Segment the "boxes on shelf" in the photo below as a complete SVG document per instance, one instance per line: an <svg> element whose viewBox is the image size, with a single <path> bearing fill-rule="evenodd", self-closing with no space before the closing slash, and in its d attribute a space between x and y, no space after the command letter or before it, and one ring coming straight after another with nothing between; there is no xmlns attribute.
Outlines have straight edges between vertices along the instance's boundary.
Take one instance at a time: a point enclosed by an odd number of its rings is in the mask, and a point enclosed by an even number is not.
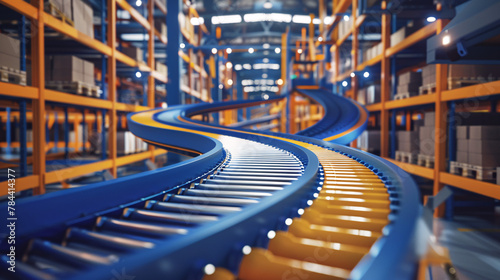
<svg viewBox="0 0 500 280"><path fill-rule="evenodd" d="M426 112L424 115L424 125L419 127L419 154L427 156L434 156L435 150L435 112Z"/></svg>
<svg viewBox="0 0 500 280"><path fill-rule="evenodd" d="M168 70L166 65L160 62L156 62L156 71L162 74L167 75L168 75Z"/></svg>
<svg viewBox="0 0 500 280"><path fill-rule="evenodd" d="M75 28L89 37L94 38L93 21L93 9L87 4L80 0L72 0L72 16Z"/></svg>
<svg viewBox="0 0 500 280"><path fill-rule="evenodd" d="M409 71L398 76L398 79L397 94L395 97L395 99L407 98L411 96L415 96L418 95L420 86L422 81L421 73L417 72Z"/></svg>
<svg viewBox="0 0 500 280"><path fill-rule="evenodd" d="M435 85L436 79L436 65L432 64L422 67L422 85L424 86Z"/></svg>
<svg viewBox="0 0 500 280"><path fill-rule="evenodd" d="M401 28L392 34L390 40L390 46L392 47L398 44L402 41L412 33L416 30L415 26L414 26L412 21L406 26Z"/></svg>
<svg viewBox="0 0 500 280"><path fill-rule="evenodd" d="M155 29L159 32L161 36L166 38L167 36L167 29L166 22L165 18L158 18L160 19L155 19L154 23Z"/></svg>
<svg viewBox="0 0 500 280"><path fill-rule="evenodd" d="M365 151L373 153L378 153L380 150L380 136L381 138L380 130L365 130L358 138L357 140L358 148Z"/></svg>
<svg viewBox="0 0 500 280"><path fill-rule="evenodd" d="M0 34L0 67L4 66L8 68L12 68L18 70L20 69L20 41L16 39L4 34Z"/></svg>
<svg viewBox="0 0 500 280"><path fill-rule="evenodd" d="M341 20L338 24L338 36L339 38L343 38L345 36L350 32L352 28L353 22L351 17L349 17L349 20L345 21L346 20Z"/></svg>
<svg viewBox="0 0 500 280"><path fill-rule="evenodd" d="M488 125L474 125L470 126L466 125L459 125L457 128L457 147L456 162L469 164L474 167L488 168L493 169L500 165L500 152L497 150L500 145L500 126ZM482 118L489 114L493 116L497 114L485 113L487 114L480 117ZM475 113L471 115L472 117Z"/></svg>
<svg viewBox="0 0 500 280"><path fill-rule="evenodd" d="M366 88L366 103L369 104L379 103L380 101L380 85L371 85Z"/></svg>
<svg viewBox="0 0 500 280"><path fill-rule="evenodd" d="M358 88L357 98L357 102L358 102L363 105L365 105L367 104L366 99L367 93L366 95L367 89L365 88L360 88L359 90Z"/></svg>
<svg viewBox="0 0 500 280"><path fill-rule="evenodd" d="M147 145L142 139L138 138L129 131L118 131L117 134L117 153L120 154L129 154L133 153L140 152L147 150Z"/></svg>
<svg viewBox="0 0 500 280"><path fill-rule="evenodd" d="M399 131L396 133L397 143L397 150L403 152L416 154L420 151L419 150L418 131Z"/></svg>
<svg viewBox="0 0 500 280"><path fill-rule="evenodd" d="M129 47L124 47L122 48L122 52L126 55L137 61L142 62L143 60L144 54L142 49L131 46Z"/></svg>
<svg viewBox="0 0 500 280"><path fill-rule="evenodd" d="M83 60L75 56L65 55L61 56L47 56L45 60L45 73L46 81L69 82L82 82L91 85L95 85L94 74L94 63Z"/></svg>

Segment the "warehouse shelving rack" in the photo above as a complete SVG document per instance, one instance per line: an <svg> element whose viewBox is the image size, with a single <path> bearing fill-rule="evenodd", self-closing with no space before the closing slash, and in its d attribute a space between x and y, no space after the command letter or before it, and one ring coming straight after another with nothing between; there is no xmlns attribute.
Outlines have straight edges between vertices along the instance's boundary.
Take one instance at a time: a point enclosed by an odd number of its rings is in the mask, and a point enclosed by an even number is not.
<svg viewBox="0 0 500 280"><path fill-rule="evenodd" d="M157 9L167 17L167 7L159 0L147 1L148 17L145 17L125 0L103 0L103 7L107 7L107 18L103 15L101 20L108 23L101 30L103 37L101 41L84 34L72 26L58 19L44 11L44 0L34 0L30 3L16 0L0 0L0 4L5 6L17 12L31 21L32 33L32 86L26 86L0 82L0 95L15 100L15 102L7 101L14 106L19 100L21 120L26 124L26 101L31 102L33 131L33 153L29 160L33 165L33 174L18 178L16 184L16 191L33 190L33 194L45 194L45 185L60 182L73 177L109 169L113 177L117 178L117 168L126 165L143 160L150 159L167 152L150 146L149 151L117 157L117 126L119 114L141 111L154 108L155 104L155 82L168 83L168 78L155 70L155 35L162 44L167 44L167 38L163 37L154 26L154 10ZM68 107L86 108L99 111L107 117L101 119L103 129L108 121L108 157L96 162L49 172L46 171L46 160L55 156L46 153L48 143L46 143L46 104L56 104ZM71 94L45 88L44 62L45 58L45 27L49 27L55 31L107 57L103 69L101 85L103 92L101 99ZM146 63L137 61L115 49L117 36L116 23L117 6L130 13L131 17L145 29L149 36L147 48L149 55ZM117 85L117 61L145 73L149 73L147 80L147 99L146 106L128 104L117 102L117 91L116 86L111 86L106 90L105 73L108 73L107 85ZM2 190L0 196L7 194L7 181L0 183ZM25 153L21 158L21 165L27 165L28 158ZM203 59L199 66L189 63L189 68L202 69ZM190 6L190 15L197 16L196 11ZM187 40L191 42L192 38L185 34ZM202 25L199 29L206 31L206 27ZM26 145L26 141L21 140L21 145ZM201 42L201 33L198 42ZM184 0L185 5L190 4Z"/></svg>
<svg viewBox="0 0 500 280"><path fill-rule="evenodd" d="M447 64L436 64L436 89L435 93L410 97L406 99L391 100L391 82L396 74L391 69L391 60L395 55L440 32L446 25L447 19L439 19L422 27L394 46L390 47L391 25L391 14L386 10L388 1L381 1L381 40L383 47L382 53L368 61L358 64L359 41L357 36L360 27L366 18L365 14L358 14L360 0L333 0L332 24L326 30L331 32L346 13L351 9L351 17L354 23L350 32L339 39L337 32L332 32L331 39L323 43L333 44L331 51L335 61L339 61L339 47L346 42L348 38L352 35L352 69L339 75L339 64L335 63L333 82L336 86L341 82L347 80L352 72L361 72L370 67L380 64L381 73L380 77L381 93L381 102L365 106L370 112L380 114L381 140L381 156L399 166L409 173L434 181L433 194L435 195L446 185L455 187L496 199L500 199L500 186L493 183L485 182L452 174L447 171L446 149L454 146L450 136L448 139L443 131L453 131L453 124L449 125L445 116L447 112L454 113L454 102L500 94L500 81L495 81L449 90L447 86ZM396 161L391 157L390 140L394 143L395 137L395 125L389 126L390 122L395 123L396 110L401 111L410 110L419 106L430 106L434 105L436 114L435 129L435 160L434 169ZM358 75L351 78L351 89L346 92L346 96L356 99L358 86ZM444 216L444 205L435 210L435 216L440 217ZM441 10L439 3L435 10Z"/></svg>

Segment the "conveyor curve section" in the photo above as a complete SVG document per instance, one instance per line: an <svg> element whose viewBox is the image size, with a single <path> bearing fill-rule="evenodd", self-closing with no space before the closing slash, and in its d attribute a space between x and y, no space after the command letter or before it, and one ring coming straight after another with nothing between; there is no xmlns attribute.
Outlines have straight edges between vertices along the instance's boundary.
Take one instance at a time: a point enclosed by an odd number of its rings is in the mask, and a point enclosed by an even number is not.
<svg viewBox="0 0 500 280"><path fill-rule="evenodd" d="M272 279L280 273L294 270L313 279L387 279L410 279L416 264L416 258L413 241L419 208L415 183L401 170L381 159L346 147L304 136L254 132L217 127L197 123L186 117L186 111L226 109L227 104L181 106L129 115L129 127L132 132L152 144L166 148L182 149L201 155L183 163L130 177L20 201L21 216L27 218L18 225L19 254L23 256L17 267L19 279L109 279L122 272L140 279L198 279L218 275L218 271L245 279ZM320 263L306 258L311 245L338 246L354 257L344 263ZM285 252L281 247L268 241L275 238L302 248L296 252L307 255L296 255L294 251ZM259 264L270 268L259 274L249 274L244 271L259 270ZM299 269L310 267L322 268L318 274L316 269Z"/></svg>

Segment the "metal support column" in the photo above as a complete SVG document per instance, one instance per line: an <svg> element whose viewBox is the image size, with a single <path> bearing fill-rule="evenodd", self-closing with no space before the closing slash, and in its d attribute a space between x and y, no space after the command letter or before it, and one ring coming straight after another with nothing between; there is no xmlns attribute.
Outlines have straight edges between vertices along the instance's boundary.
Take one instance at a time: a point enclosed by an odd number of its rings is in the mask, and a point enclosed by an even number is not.
<svg viewBox="0 0 500 280"><path fill-rule="evenodd" d="M389 59L386 55L385 49L386 50L389 48L390 42L390 22L391 20L390 15L384 12L382 15L382 43L383 47L382 49L381 72L381 114L380 118L381 136L381 157L388 157L389 151L389 111L386 107L385 103L389 100L390 92L390 63ZM382 9L385 10L387 6L387 1L382 1Z"/></svg>
<svg viewBox="0 0 500 280"><path fill-rule="evenodd" d="M447 117L446 119L447 111L447 103L442 100L442 92L447 89L447 65L437 64L436 67L436 79L435 124L435 154L434 179L433 194L436 195L445 186L439 181L440 173L446 171L446 135ZM437 217L443 217L444 215L445 205L443 204L439 207L435 209L434 216ZM440 18L437 22L437 33L440 33L443 29L446 23Z"/></svg>
<svg viewBox="0 0 500 280"><path fill-rule="evenodd" d="M70 133L69 120L68 107L64 107L64 132L65 150L64 148L65 154L65 159L68 160L69 158L69 131Z"/></svg>
<svg viewBox="0 0 500 280"><path fill-rule="evenodd" d="M108 111L109 117L108 141L109 145L109 156L112 161L111 175L115 178L117 178L117 167L116 163L117 153L117 126L116 93L116 84L117 80L116 75L116 61L115 52L116 30L116 0L108 0L108 20L107 41L108 45L111 49L111 55L108 59L108 73L109 99L112 103L111 110Z"/></svg>
<svg viewBox="0 0 500 280"><path fill-rule="evenodd" d="M8 107L6 109L6 144L7 144L5 152L6 152L6 155L11 155L11 141L12 143L11 134L12 134L11 131L12 124L11 119L11 109L12 108Z"/></svg>
<svg viewBox="0 0 500 280"><path fill-rule="evenodd" d="M26 133L27 135L26 105L26 101L22 100L19 104L20 112L20 172L22 177L27 176L27 137Z"/></svg>
<svg viewBox="0 0 500 280"><path fill-rule="evenodd" d="M180 31L180 26L178 18L178 14L183 12L182 11L183 0L169 0L167 3L167 8L169 16L167 18L168 33L167 56L168 77L167 92L167 102L168 106L181 104L181 93L180 84L182 69L182 62L179 53L179 48L182 41L182 35Z"/></svg>
<svg viewBox="0 0 500 280"><path fill-rule="evenodd" d="M45 20L44 4L44 0L32 0L31 2L38 10L38 21L34 20L31 21L31 31L32 36L31 40L32 74L32 80L33 86L38 88L38 99L33 100L33 170L33 174L38 177L38 187L34 189L34 194L45 194L45 184L44 179L46 170L45 137L45 74L44 69L45 61L44 18Z"/></svg>

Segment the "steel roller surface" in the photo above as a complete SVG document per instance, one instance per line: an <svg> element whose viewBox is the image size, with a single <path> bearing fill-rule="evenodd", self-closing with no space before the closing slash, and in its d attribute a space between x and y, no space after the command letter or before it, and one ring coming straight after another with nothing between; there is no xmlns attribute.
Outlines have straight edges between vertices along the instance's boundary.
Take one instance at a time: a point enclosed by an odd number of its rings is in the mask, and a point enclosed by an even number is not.
<svg viewBox="0 0 500 280"><path fill-rule="evenodd" d="M128 115L129 128L137 136L158 147L182 149L200 155L187 161L152 171L84 187L21 200L18 204L17 257L15 274L2 274L3 278L34 279L112 279L123 275L139 279L412 279L417 259L413 242L419 213L418 192L415 183L399 168L378 157L347 147L301 135L266 133L207 125L191 120L189 116L201 112L243 107L263 101L206 104L174 107ZM343 142L357 136L366 124L362 110L355 104L342 107L358 117L347 121L338 115L335 122L322 122L303 134ZM337 107L326 101L320 103L334 112ZM1 252L8 252L7 243L2 241ZM2 266L7 266L8 260L4 253ZM316 90L307 94L321 98Z"/></svg>

